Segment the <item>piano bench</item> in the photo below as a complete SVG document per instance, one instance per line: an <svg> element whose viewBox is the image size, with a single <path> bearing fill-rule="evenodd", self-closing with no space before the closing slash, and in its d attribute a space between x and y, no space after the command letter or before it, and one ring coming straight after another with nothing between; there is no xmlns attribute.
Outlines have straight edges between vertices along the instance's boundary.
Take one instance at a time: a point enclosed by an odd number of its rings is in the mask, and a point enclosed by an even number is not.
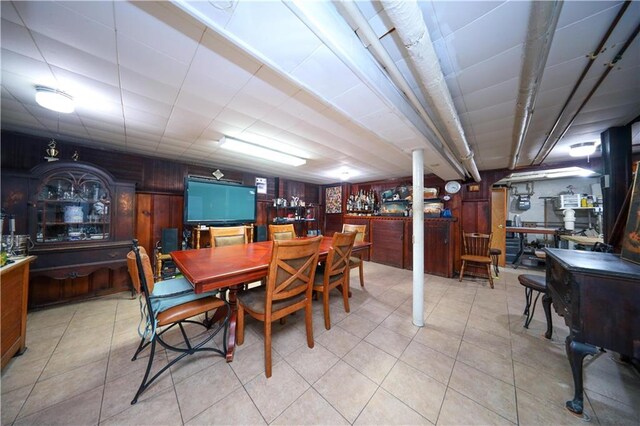
<svg viewBox="0 0 640 426"><path fill-rule="evenodd" d="M540 294L547 294L548 291L545 277L531 274L522 274L518 276L519 283L525 287L525 292L526 306L523 314L527 316L523 327L528 328L534 314L536 305ZM532 291L536 291L538 292L532 306L531 307L532 295Z"/></svg>

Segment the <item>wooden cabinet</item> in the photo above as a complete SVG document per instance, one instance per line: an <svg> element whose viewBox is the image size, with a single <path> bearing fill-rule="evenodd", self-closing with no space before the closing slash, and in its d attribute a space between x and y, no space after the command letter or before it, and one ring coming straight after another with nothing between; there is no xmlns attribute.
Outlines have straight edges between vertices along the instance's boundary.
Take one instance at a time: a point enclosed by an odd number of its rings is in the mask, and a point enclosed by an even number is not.
<svg viewBox="0 0 640 426"><path fill-rule="evenodd" d="M454 276L455 250L455 230L456 219L437 218L433 219L425 219L424 228L424 273L450 278ZM411 243L407 248L407 263L405 267L412 270L413 262L413 248ZM409 237L412 233L412 224L409 220L407 224Z"/></svg>
<svg viewBox="0 0 640 426"><path fill-rule="evenodd" d="M38 257L31 269L29 307L34 308L131 289L126 266L126 256L133 238L135 191L133 183L116 182L108 172L87 163L61 161L38 165L32 169L28 177L28 227L31 238L35 245L31 252Z"/></svg>
<svg viewBox="0 0 640 426"><path fill-rule="evenodd" d="M372 244L371 253L371 261L396 267L403 268L403 262L404 258L403 254L404 234L404 220L382 219L370 221L370 236Z"/></svg>
<svg viewBox="0 0 640 426"><path fill-rule="evenodd" d="M1 287L0 297L1 307L1 367L4 368L11 358L17 353L21 354L26 348L26 329L29 270L30 263L35 259L32 255L21 259L16 259L15 263L6 265L0 269L1 273L0 285Z"/></svg>
<svg viewBox="0 0 640 426"><path fill-rule="evenodd" d="M363 217L354 217L344 216L344 224L362 225L366 225L364 240L370 242L371 238L370 234L371 222L369 218ZM367 261L372 260L370 259L369 250L363 252L362 257Z"/></svg>

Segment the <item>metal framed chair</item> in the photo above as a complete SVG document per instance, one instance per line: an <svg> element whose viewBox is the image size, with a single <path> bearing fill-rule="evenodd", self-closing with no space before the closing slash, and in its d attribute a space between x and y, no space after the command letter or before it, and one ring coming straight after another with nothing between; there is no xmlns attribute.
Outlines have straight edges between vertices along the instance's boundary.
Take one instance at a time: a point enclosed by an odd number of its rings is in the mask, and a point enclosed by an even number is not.
<svg viewBox="0 0 640 426"><path fill-rule="evenodd" d="M491 270L492 260L490 253L492 234L470 233L463 232L463 247L464 253L461 257L462 263L459 279L461 281L464 274L465 267L467 263L480 265L486 267L486 269L491 288L494 288L493 279Z"/></svg>
<svg viewBox="0 0 640 426"><path fill-rule="evenodd" d="M297 238L296 237L295 229L293 224L288 224L276 225L270 224L268 232L268 239L271 241L280 240L284 239L284 240Z"/></svg>
<svg viewBox="0 0 640 426"><path fill-rule="evenodd" d="M237 342L240 346L244 340L244 316L245 312L254 318L264 323L264 332L265 374L268 379L272 374L271 339L272 322L304 308L307 339L307 344L312 349L314 345L312 319L312 311L311 298L316 267L318 262L319 249L322 236L313 238L298 240L275 240L274 244L267 278L266 289L261 287L239 292L237 296L238 309L237 322Z"/></svg>
<svg viewBox="0 0 640 426"><path fill-rule="evenodd" d="M150 260L144 248L140 247L137 240L133 240L132 251L127 254L127 265L136 291L140 294L141 312L143 316L139 330L141 341L132 359L136 360L141 351L150 346L149 360L143 379L131 403L135 404L142 393L165 371L188 355L203 351L212 351L225 357L227 335L231 310L229 303L216 292L195 294L192 286L185 278L176 278L155 283ZM179 352L177 356L149 379L157 343L168 350ZM196 344L191 343L183 325L187 323L201 325L210 332ZM226 312L214 328L193 318L209 311L225 308ZM184 348L169 343L163 338L165 334L176 326L179 328L184 342ZM212 346L205 347L221 330L224 334L222 350Z"/></svg>
<svg viewBox="0 0 640 426"><path fill-rule="evenodd" d="M358 268L359 270L359 275L360 283L361 287L364 287L364 272L363 268L364 264L363 256L362 252L354 255L350 256L349 263L349 269ZM365 241L366 225L343 224L342 232L356 232L356 236L355 241L360 242Z"/></svg>
<svg viewBox="0 0 640 426"><path fill-rule="evenodd" d="M328 254L322 270L316 271L313 290L322 293L325 327L328 331L331 327L329 305L329 291L340 286L343 297L344 308L346 312L350 312L349 303L349 290L348 285L349 261L356 236L356 233L350 232L348 233L334 233L331 247Z"/></svg>

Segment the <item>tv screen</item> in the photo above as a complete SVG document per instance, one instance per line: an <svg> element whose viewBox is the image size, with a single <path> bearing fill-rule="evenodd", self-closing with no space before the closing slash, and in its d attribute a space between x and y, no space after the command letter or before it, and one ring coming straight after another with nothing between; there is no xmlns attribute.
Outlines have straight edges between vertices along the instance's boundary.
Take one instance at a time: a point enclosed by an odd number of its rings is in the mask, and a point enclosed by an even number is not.
<svg viewBox="0 0 640 426"><path fill-rule="evenodd" d="M229 224L255 222L256 218L256 187L217 182L201 178L187 177L185 181L185 205L184 210L185 224Z"/></svg>

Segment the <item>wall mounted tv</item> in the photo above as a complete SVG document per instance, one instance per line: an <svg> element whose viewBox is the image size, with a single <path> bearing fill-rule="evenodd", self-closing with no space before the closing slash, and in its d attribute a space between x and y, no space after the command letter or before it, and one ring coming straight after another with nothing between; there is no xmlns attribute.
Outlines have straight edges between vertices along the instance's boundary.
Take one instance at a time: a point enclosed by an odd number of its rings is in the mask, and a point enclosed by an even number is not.
<svg viewBox="0 0 640 426"><path fill-rule="evenodd" d="M184 224L200 224L214 225L219 224L235 224L255 222L256 218L256 186L246 186L230 183L214 181L205 178L187 177L185 181L184 208Z"/></svg>

